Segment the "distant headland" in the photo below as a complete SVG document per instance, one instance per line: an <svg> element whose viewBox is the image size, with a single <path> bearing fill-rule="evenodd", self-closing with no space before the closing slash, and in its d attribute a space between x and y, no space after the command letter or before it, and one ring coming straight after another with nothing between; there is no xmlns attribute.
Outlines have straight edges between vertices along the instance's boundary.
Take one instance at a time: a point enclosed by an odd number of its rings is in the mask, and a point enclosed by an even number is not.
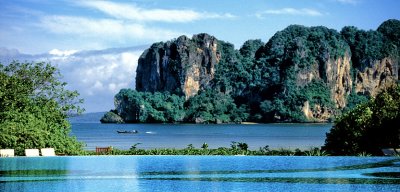
<svg viewBox="0 0 400 192"><path fill-rule="evenodd" d="M257 40L247 40L238 51L231 44L204 33L195 35L191 38L182 36L167 42L157 42L143 52L138 61L136 80L136 90L122 89L115 97L115 108L103 116L101 123L144 123L148 122L173 123L178 122L201 123L239 123L244 121L255 122L330 122L337 116L376 95L380 89L399 80L400 36L400 20L391 19L384 22L375 30L364 31L352 26L346 26L340 32L322 26L314 27L307 27L299 25L291 25L275 34L267 43Z"/></svg>

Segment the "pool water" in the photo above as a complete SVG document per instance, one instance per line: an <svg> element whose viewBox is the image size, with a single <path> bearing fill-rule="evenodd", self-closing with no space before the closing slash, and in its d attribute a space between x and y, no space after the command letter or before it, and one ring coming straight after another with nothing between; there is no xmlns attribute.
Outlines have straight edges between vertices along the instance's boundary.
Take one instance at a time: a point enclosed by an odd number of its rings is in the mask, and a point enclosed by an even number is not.
<svg viewBox="0 0 400 192"><path fill-rule="evenodd" d="M83 156L81 157L26 157L0 158L0 191L36 191L40 192L51 191L175 191L269 191L358 191L362 192L377 191L400 191L400 159L385 157L293 157L261 156Z"/></svg>

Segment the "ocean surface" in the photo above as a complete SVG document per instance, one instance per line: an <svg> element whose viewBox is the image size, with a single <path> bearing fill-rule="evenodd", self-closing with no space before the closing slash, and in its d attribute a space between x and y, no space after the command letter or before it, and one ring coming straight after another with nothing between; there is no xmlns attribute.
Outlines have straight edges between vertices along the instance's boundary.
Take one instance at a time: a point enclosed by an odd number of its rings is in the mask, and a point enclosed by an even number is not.
<svg viewBox="0 0 400 192"><path fill-rule="evenodd" d="M209 148L230 147L231 142L244 142L248 144L250 149L258 149L267 145L272 149L286 148L293 149L308 149L312 147L319 147L323 145L326 137L326 133L331 129L332 124L293 124L289 123L281 124L237 124L209 125L187 124L102 124L98 121L103 113L97 113L69 119L72 125L72 135L76 136L78 140L86 143L86 149L93 150L96 146L101 147L111 146L120 149L128 149L136 143L140 143L137 147L142 149L161 148L184 148L190 144L199 149L203 143L207 143ZM137 130L139 134L125 134L117 133L118 130L124 131Z"/></svg>

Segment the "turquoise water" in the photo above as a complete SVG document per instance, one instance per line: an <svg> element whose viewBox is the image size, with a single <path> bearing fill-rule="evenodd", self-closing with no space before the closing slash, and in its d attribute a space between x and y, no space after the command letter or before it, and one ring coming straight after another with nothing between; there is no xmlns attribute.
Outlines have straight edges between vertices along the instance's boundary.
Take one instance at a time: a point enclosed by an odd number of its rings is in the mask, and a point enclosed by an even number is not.
<svg viewBox="0 0 400 192"><path fill-rule="evenodd" d="M183 191L291 191L300 192L305 191L309 192L316 191L358 191L362 192L379 191L400 191L400 159L384 157L282 157L264 156L260 157L250 156L88 156L86 157L30 157L0 158L0 191L8 192L15 191L30 191L34 192L59 191L170 191L178 192Z"/></svg>
<svg viewBox="0 0 400 192"><path fill-rule="evenodd" d="M268 145L272 148L308 149L311 147L319 147L324 144L326 134L332 126L332 124L261 124L245 125L241 124L219 125L172 124L103 124L91 122L72 122L72 134L87 144L86 149L92 150L97 146L111 146L121 149L128 149L136 143L142 143L137 147L142 149L159 148L185 148L189 144L193 144L196 148L200 148L205 141L210 148L229 147L232 141L247 143L252 150ZM134 130L139 130L139 134L118 134L116 130Z"/></svg>

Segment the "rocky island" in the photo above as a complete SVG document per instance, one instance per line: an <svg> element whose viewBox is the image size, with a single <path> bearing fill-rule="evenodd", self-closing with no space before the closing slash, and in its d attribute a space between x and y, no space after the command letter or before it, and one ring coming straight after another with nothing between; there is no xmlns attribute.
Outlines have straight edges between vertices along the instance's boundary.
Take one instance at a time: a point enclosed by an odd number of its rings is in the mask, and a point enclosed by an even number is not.
<svg viewBox="0 0 400 192"><path fill-rule="evenodd" d="M399 80L400 36L400 20L386 20L375 30L364 31L352 26L344 27L340 32L324 27L307 27L299 25L292 25L276 33L266 44L259 40L247 40L238 51L232 44L220 40L208 34L197 34L190 38L182 36L170 41L155 43L140 55L136 72L136 90L122 89L115 97L115 109L105 114L101 121L107 123L167 122L216 123L239 123L243 121L266 122L325 122L330 121L343 112L375 96L381 88Z"/></svg>

